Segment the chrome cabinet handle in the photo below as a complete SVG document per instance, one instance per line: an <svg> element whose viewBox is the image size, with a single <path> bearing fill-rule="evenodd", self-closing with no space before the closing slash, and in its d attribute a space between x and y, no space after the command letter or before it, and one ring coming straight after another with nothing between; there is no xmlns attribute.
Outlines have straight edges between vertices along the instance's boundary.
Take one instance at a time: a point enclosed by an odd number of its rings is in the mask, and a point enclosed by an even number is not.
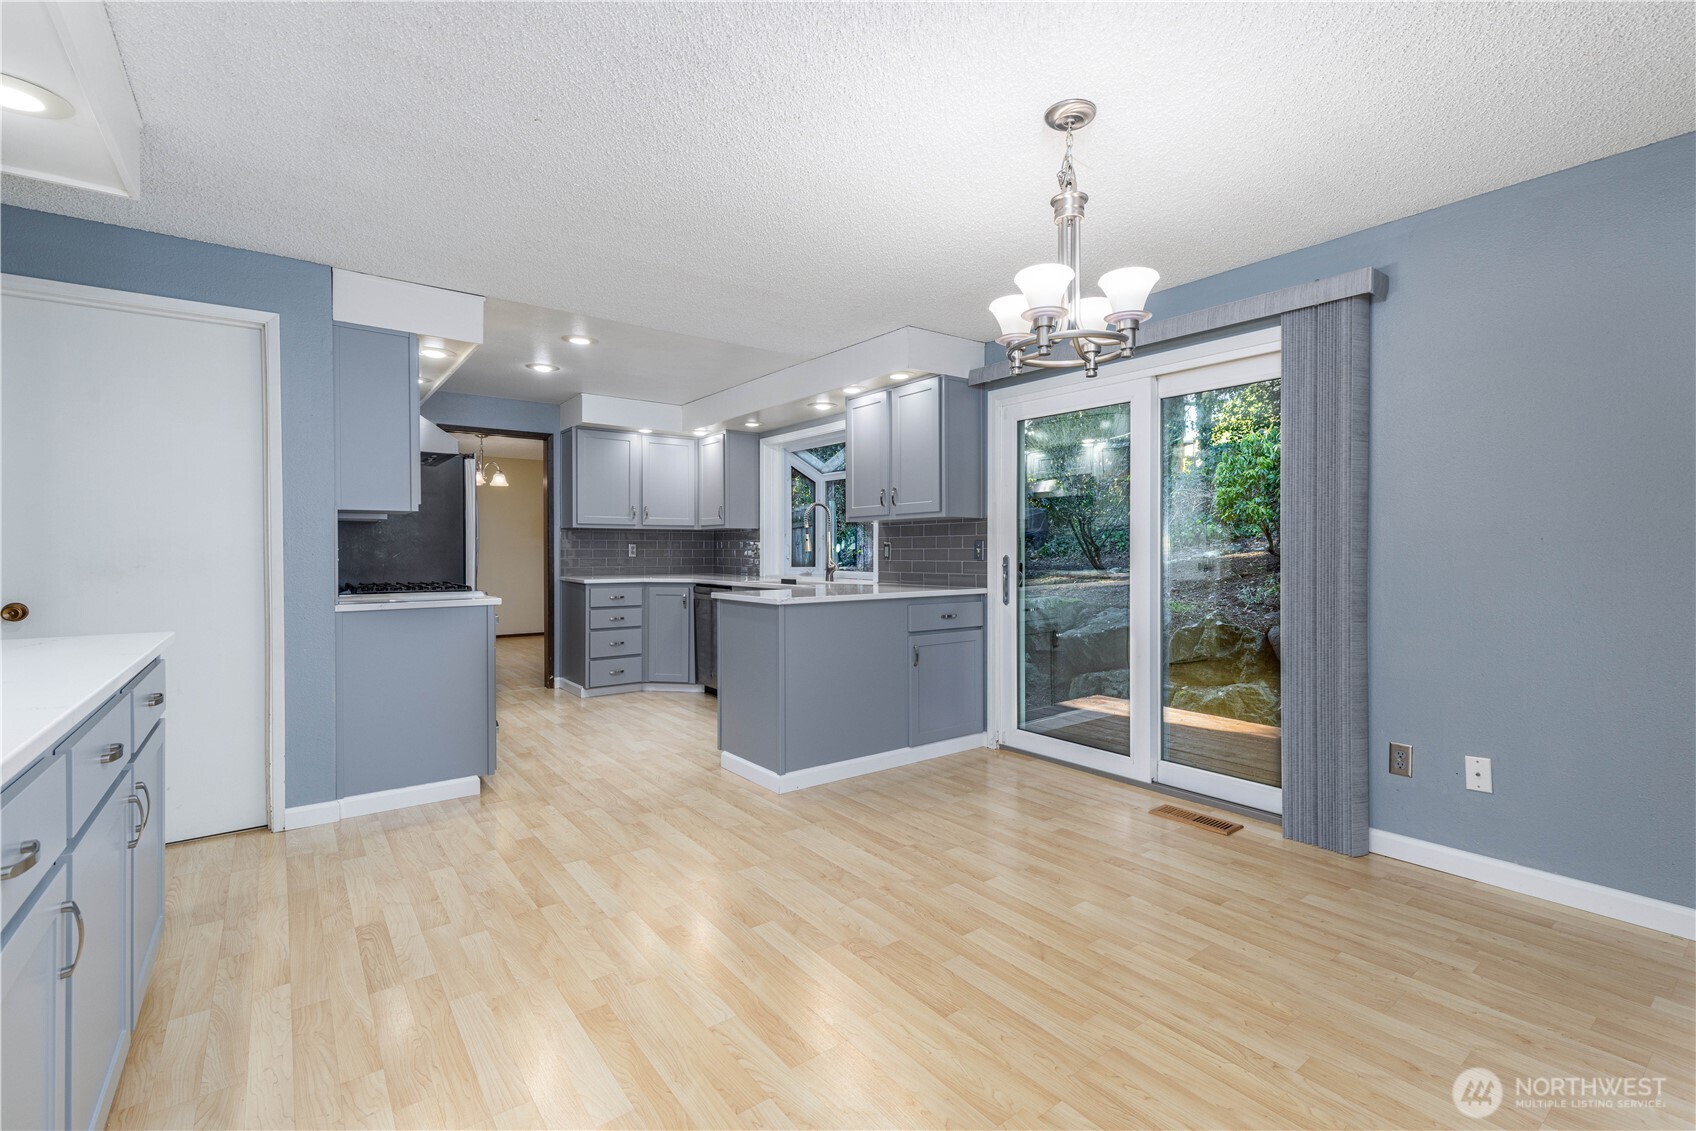
<svg viewBox="0 0 1696 1131"><path fill-rule="evenodd" d="M642 509L642 513L643 521L648 521L651 513L650 507L644 506Z"/></svg>
<svg viewBox="0 0 1696 1131"><path fill-rule="evenodd" d="M619 594L612 594L608 596L608 601L617 601L626 599L627 595Z"/></svg>
<svg viewBox="0 0 1696 1131"><path fill-rule="evenodd" d="M886 488L880 488L880 499L879 504L880 508L886 506Z"/></svg>
<svg viewBox="0 0 1696 1131"><path fill-rule="evenodd" d="M610 617L608 622L622 622L627 619L623 616L618 616L614 617Z"/></svg>
<svg viewBox="0 0 1696 1131"><path fill-rule="evenodd" d="M626 669L614 669L609 672L609 674L614 676L622 674L625 674Z"/></svg>
<svg viewBox="0 0 1696 1131"><path fill-rule="evenodd" d="M625 643L624 639L618 641L610 642L609 646L614 647L622 647Z"/></svg>
<svg viewBox="0 0 1696 1131"><path fill-rule="evenodd" d="M69 965L59 970L58 975L60 979L69 979L79 963L86 937L86 924L79 907L74 900L67 900L59 906L61 914L68 913L72 915L77 925L77 944L75 952Z"/></svg>
<svg viewBox="0 0 1696 1131"><path fill-rule="evenodd" d="M124 744L120 743L115 743L107 746L104 753L99 759L99 764L108 764L117 760L123 756L124 752Z"/></svg>
<svg viewBox="0 0 1696 1131"><path fill-rule="evenodd" d="M913 649L913 668L919 666L920 653L919 649L916 645Z"/></svg>
<svg viewBox="0 0 1696 1131"><path fill-rule="evenodd" d="M957 619L958 614L952 613L945 614L940 614L940 620L948 620Z"/></svg>
<svg viewBox="0 0 1696 1131"><path fill-rule="evenodd" d="M630 519L633 523L636 519L636 508L633 504L630 508Z"/></svg>
<svg viewBox="0 0 1696 1131"><path fill-rule="evenodd" d="M165 697L164 693L151 693L144 698L144 706L151 708L156 708L165 704Z"/></svg>
<svg viewBox="0 0 1696 1131"><path fill-rule="evenodd" d="M1004 555L1001 562L1002 582L1002 595L1004 607L1010 603L1010 556Z"/></svg>
<svg viewBox="0 0 1696 1131"><path fill-rule="evenodd" d="M725 517L724 514L725 507L722 504L718 506L718 516L721 520Z"/></svg>
<svg viewBox="0 0 1696 1131"><path fill-rule="evenodd" d="M897 504L898 488L894 487L890 487L890 506L893 507Z"/></svg>
<svg viewBox="0 0 1696 1131"><path fill-rule="evenodd" d="M8 880L29 872L38 861L42 845L38 838L22 842L19 847L23 854L19 860L0 870L0 880Z"/></svg>
<svg viewBox="0 0 1696 1131"><path fill-rule="evenodd" d="M145 824L143 804L138 796L132 794L126 798L126 802L135 806L138 817L144 818L135 828L133 837L127 842L126 847L134 849L139 843Z"/></svg>
<svg viewBox="0 0 1696 1131"><path fill-rule="evenodd" d="M136 788L144 799L146 803L146 807L143 819L142 828L144 831L150 822L151 814L151 798L150 791L144 782L137 781Z"/></svg>

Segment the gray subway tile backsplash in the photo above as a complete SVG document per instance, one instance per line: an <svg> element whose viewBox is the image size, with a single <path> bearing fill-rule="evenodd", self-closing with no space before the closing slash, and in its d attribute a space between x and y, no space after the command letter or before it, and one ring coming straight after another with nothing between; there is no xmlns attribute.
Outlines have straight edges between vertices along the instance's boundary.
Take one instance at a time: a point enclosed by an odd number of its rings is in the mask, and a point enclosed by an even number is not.
<svg viewBox="0 0 1696 1131"><path fill-rule="evenodd" d="M890 547L890 556L880 561L880 579L888 582L939 587L982 587L987 585L988 570L987 561L974 560L975 543L988 537L986 520L955 520L935 522L911 522L884 524L879 531L880 539Z"/></svg>

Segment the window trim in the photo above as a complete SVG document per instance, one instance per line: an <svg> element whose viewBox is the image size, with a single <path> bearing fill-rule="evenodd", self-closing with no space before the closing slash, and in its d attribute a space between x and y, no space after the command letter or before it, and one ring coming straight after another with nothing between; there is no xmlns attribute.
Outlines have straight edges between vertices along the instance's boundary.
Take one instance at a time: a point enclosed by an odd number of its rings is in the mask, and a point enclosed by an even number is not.
<svg viewBox="0 0 1696 1131"><path fill-rule="evenodd" d="M838 418L761 437L760 543L763 574L824 579L823 565L802 568L791 566L789 560L791 523L789 498L790 470L798 461L791 453L799 449L815 447L845 439L845 421ZM871 571L838 570L837 580L876 582L878 575L881 535L880 523L865 523L871 527L871 552L873 567ZM801 471L821 483L837 477L846 478L846 471L822 473L800 466Z"/></svg>

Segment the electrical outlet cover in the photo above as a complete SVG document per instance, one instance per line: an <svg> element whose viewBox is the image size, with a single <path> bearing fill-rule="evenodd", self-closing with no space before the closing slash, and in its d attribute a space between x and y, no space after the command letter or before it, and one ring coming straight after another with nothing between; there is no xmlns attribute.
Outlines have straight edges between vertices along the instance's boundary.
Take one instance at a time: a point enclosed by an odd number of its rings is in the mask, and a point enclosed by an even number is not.
<svg viewBox="0 0 1696 1131"><path fill-rule="evenodd" d="M1389 772L1393 775L1407 777L1412 777L1413 755L1413 747L1409 744L1391 742L1389 746Z"/></svg>
<svg viewBox="0 0 1696 1131"><path fill-rule="evenodd" d="M1489 793L1493 793L1491 758L1466 755L1465 760L1466 786L1467 790Z"/></svg>
<svg viewBox="0 0 1696 1131"><path fill-rule="evenodd" d="M637 556L637 548L636 544L627 544L627 551L628 557L633 558Z"/></svg>

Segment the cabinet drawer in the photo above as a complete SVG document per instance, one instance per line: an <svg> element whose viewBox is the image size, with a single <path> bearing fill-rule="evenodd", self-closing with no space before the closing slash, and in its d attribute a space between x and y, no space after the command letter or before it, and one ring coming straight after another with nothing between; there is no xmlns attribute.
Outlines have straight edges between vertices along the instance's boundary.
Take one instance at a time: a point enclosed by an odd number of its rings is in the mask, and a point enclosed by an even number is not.
<svg viewBox="0 0 1696 1131"><path fill-rule="evenodd" d="M909 631L915 632L980 627L983 623L983 604L981 599L974 598L967 600L951 600L916 602L909 606Z"/></svg>
<svg viewBox="0 0 1696 1131"><path fill-rule="evenodd" d="M132 710L128 694L119 696L60 747L57 753L66 754L69 763L70 813L69 833L74 838L93 814L101 799L117 777L127 769L129 756L134 750L132 738Z"/></svg>
<svg viewBox="0 0 1696 1131"><path fill-rule="evenodd" d="M157 722L164 717L166 709L166 668L163 660L158 660L138 677L129 691L132 707L134 745L137 750L145 745Z"/></svg>
<svg viewBox="0 0 1696 1131"><path fill-rule="evenodd" d="M642 635L639 625L629 629L615 628L590 632L590 659L596 659L635 655L639 655L642 650Z"/></svg>
<svg viewBox="0 0 1696 1131"><path fill-rule="evenodd" d="M642 675L642 661L639 656L604 659L597 659L589 661L589 687L601 687L640 682Z"/></svg>
<svg viewBox="0 0 1696 1131"><path fill-rule="evenodd" d="M594 608L589 611L589 629L596 630L641 626L643 622L641 605L637 604L627 607Z"/></svg>
<svg viewBox="0 0 1696 1131"><path fill-rule="evenodd" d="M612 607L633 607L641 605L643 590L641 586L602 586L589 586L589 604L591 608Z"/></svg>
<svg viewBox="0 0 1696 1131"><path fill-rule="evenodd" d="M68 759L56 751L31 779L6 790L0 812L0 868L12 874L0 879L0 925L6 924L51 871L67 842Z"/></svg>

